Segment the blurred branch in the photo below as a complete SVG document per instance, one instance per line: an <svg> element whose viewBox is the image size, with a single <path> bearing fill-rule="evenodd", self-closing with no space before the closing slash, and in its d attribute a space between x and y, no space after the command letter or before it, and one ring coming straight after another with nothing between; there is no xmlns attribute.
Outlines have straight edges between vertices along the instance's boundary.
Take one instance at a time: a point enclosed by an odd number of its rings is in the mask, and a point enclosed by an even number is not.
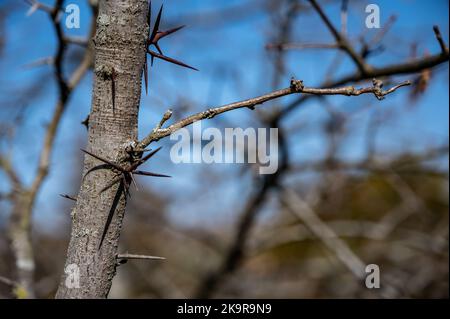
<svg viewBox="0 0 450 319"><path fill-rule="evenodd" d="M282 175L287 168L288 158L288 149L282 128L279 126L279 139L281 158L282 160L278 169L274 174L269 175L265 175L261 182L255 187L255 191L247 202L243 211L240 215L240 219L237 226L237 230L233 238L233 240L223 260L218 268L206 276L197 289L195 296L198 298L208 298L214 293L225 277L237 269L241 262L244 256L244 248L246 244L249 233L262 206L269 191L273 188L277 186ZM277 126L277 123L272 123L271 127Z"/></svg>
<svg viewBox="0 0 450 319"><path fill-rule="evenodd" d="M342 239L338 237L334 231L325 223L321 219L305 201L294 191L288 188L283 188L284 194L282 197L282 201L289 211L300 219L305 225L338 259L359 281L363 281L366 276L365 269L366 265L350 248ZM395 288L385 281L384 285L384 289L380 292L381 296L390 298L397 293L396 288Z"/></svg>
<svg viewBox="0 0 450 319"><path fill-rule="evenodd" d="M365 278L365 264L348 246L344 241L339 238L331 228L322 221L306 202L299 197L294 191L288 188L283 188L284 194L282 198L283 203L289 210L289 211L299 218L317 238L321 240L328 249L335 254L338 259L351 271L356 278L360 280Z"/></svg>
<svg viewBox="0 0 450 319"><path fill-rule="evenodd" d="M333 25L322 9L315 0L309 0L309 1L321 18L322 20L334 37L339 48L347 53L351 58L357 66L361 74L366 74L370 71L371 67L367 65L363 58L356 52L350 43L345 36L338 31Z"/></svg>
<svg viewBox="0 0 450 319"><path fill-rule="evenodd" d="M320 87L329 88L338 87L353 82L354 83L373 78L380 78L395 75L409 74L419 72L425 69L431 68L448 61L450 57L448 50L445 54L438 54L424 57L420 59L415 59L411 61L403 63L393 64L383 67L372 67L365 73L358 72L344 76L339 79L332 81L325 81ZM286 107L278 112L278 116L280 119L286 116L310 98L310 96L302 96L286 106Z"/></svg>
<svg viewBox="0 0 450 319"><path fill-rule="evenodd" d="M447 46L446 46L441 34L438 26L435 25L433 28L433 30L435 34L437 40L441 48L442 55L443 54L448 54L449 52Z"/></svg>
<svg viewBox="0 0 450 319"><path fill-rule="evenodd" d="M434 147L424 151L424 152L412 154L408 153L398 155L394 158L382 160L373 158L368 158L352 162L346 161L334 160L331 166L329 161L319 161L303 162L296 164L291 164L289 169L293 172L300 171L344 170L356 170L369 171L381 173L391 173L395 166L396 171L412 174L414 173L416 169L408 169L408 165L414 165L439 158L443 156L448 156L449 149L449 145L441 145L443 146ZM425 166L423 171L427 172Z"/></svg>
<svg viewBox="0 0 450 319"><path fill-rule="evenodd" d="M60 20L63 1L58 0L52 8L35 1L28 1L32 7L31 13L38 9L42 10L48 14L56 33L57 49L55 55L51 60L54 67L54 73L58 88L58 97L55 109L45 134L43 145L40 152L38 168L30 187L21 186L16 173L9 162L1 156L1 166L17 189L12 195L12 201L13 205L8 232L11 242L17 270L18 281L23 288L25 297L30 298L35 298L34 283L34 272L35 268L34 255L31 240L31 229L32 213L36 197L49 171L50 157L54 147L55 137L70 96L72 92L92 65L93 59L93 52L91 47L87 47L82 60L68 80L64 79L63 64L66 42ZM95 33L95 15L94 13L91 25L90 37Z"/></svg>

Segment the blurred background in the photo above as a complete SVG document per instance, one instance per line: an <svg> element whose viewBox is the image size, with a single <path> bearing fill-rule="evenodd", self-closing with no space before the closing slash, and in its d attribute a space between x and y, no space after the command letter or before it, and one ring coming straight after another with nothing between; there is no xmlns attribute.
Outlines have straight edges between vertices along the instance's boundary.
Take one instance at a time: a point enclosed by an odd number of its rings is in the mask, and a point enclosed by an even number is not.
<svg viewBox="0 0 450 319"><path fill-rule="evenodd" d="M448 179L449 97L448 61L435 67L410 74L382 78L386 86L408 80L414 82L379 101L372 95L316 97L305 99L293 96L270 102L254 110L240 109L201 123L203 127L232 128L278 127L280 136L280 168L273 176L258 175L257 164L173 164L168 154L175 141L167 139L158 142L164 148L147 166L148 170L171 175L171 179L138 179L140 191L134 191L128 207L121 239L121 252L162 256L166 260L131 260L120 266L110 294L110 298L181 298L204 297L249 298L448 298L448 206L449 194ZM321 87L358 72L352 60L334 45L335 39L307 0L173 0L165 2L161 29L186 24L186 28L161 42L165 54L200 69L198 73L157 59L149 72L149 95L142 94L139 122L140 138L146 135L159 121L168 107L174 110L173 121L208 108L257 96L288 85L292 76L302 80L306 86ZM43 9L27 15L31 5L26 1L1 0L0 8L0 156L7 158L21 185L33 184L45 134L58 97L52 60L58 45L53 26ZM58 194L76 195L81 178L82 154L87 138L87 129L82 123L90 111L92 75L91 69L72 93L56 135L49 173L39 190L32 212L31 231L35 264L34 287L37 298L53 298L62 272L70 231L72 202ZM375 1L319 1L334 26L342 32L371 65L379 67L404 63L440 53L440 48L433 31L434 24L439 26L444 42L448 44L448 1L376 1L380 9L381 29L370 29L365 26L367 4ZM15 189L7 169L0 169L0 280L0 298L12 298L18 295L10 285L17 276L8 233ZM70 74L82 58L92 19L89 1L64 1L80 5L80 29L62 29L69 39L63 63L64 74ZM367 289L358 270L369 264L378 264L381 274L381 289ZM162 1L153 1L154 18ZM371 80L345 84L371 85ZM51 7L53 1L41 1Z"/></svg>

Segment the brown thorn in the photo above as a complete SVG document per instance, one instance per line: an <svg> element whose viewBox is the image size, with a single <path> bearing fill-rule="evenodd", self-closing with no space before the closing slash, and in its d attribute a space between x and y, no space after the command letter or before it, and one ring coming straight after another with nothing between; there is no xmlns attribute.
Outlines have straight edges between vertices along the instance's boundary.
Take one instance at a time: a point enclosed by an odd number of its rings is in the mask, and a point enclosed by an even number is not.
<svg viewBox="0 0 450 319"><path fill-rule="evenodd" d="M133 173L130 173L130 176L133 183L137 191L139 190L137 183L134 177Z"/></svg>
<svg viewBox="0 0 450 319"><path fill-rule="evenodd" d="M148 59L146 55L144 65L144 71L143 69L144 74L145 90L147 96L148 92Z"/></svg>
<svg viewBox="0 0 450 319"><path fill-rule="evenodd" d="M76 198L71 196L67 194L59 194L59 196L60 196L67 199L74 201L78 201L77 200Z"/></svg>
<svg viewBox="0 0 450 319"><path fill-rule="evenodd" d="M150 43L152 43L156 36L157 32L158 32L161 19L163 9L163 5L162 4L158 14L156 21L153 28L152 33L149 39L150 41Z"/></svg>
<svg viewBox="0 0 450 319"><path fill-rule="evenodd" d="M156 43L158 42L154 43L155 48L158 50L159 54L163 55L163 53L158 43Z"/></svg>
<svg viewBox="0 0 450 319"><path fill-rule="evenodd" d="M117 183L121 181L120 180L123 178L121 176L117 176L103 188L101 189L99 193L101 194L102 193L113 186Z"/></svg>
<svg viewBox="0 0 450 319"><path fill-rule="evenodd" d="M182 62L166 56L160 54L151 50L147 50L149 54L153 57L155 57L166 61L177 65L191 69L196 71L200 71L199 70Z"/></svg>
<svg viewBox="0 0 450 319"><path fill-rule="evenodd" d="M127 171L130 172L134 171L135 169L144 163L149 159L155 155L163 147L160 147L156 149L148 154L144 157L139 160L135 163L130 166Z"/></svg>
<svg viewBox="0 0 450 319"><path fill-rule="evenodd" d="M115 163L112 162L94 154L86 150L82 149L80 150L87 154L105 163L122 172L124 172L124 169L120 166Z"/></svg>
<svg viewBox="0 0 450 319"><path fill-rule="evenodd" d="M162 177L171 178L172 176L161 174L151 172L136 170L138 171L134 171L133 174L145 176L160 177Z"/></svg>
<svg viewBox="0 0 450 319"><path fill-rule="evenodd" d="M148 27L149 28L148 31L148 37L150 37L151 20L151 0L149 0L148 7L147 19Z"/></svg>
<svg viewBox="0 0 450 319"><path fill-rule="evenodd" d="M158 32L153 40L152 44L154 44L158 42L161 39L182 29L187 26L183 25L181 26L164 31Z"/></svg>
<svg viewBox="0 0 450 319"><path fill-rule="evenodd" d="M116 73L114 68L112 68L111 79L111 83L112 99L112 103L113 115L115 111L115 95L116 87L115 83L116 77Z"/></svg>
<svg viewBox="0 0 450 319"><path fill-rule="evenodd" d="M442 54L445 54L448 50L443 39L438 26L436 25L434 25L433 28L433 30L435 34L437 41L438 41L441 48Z"/></svg>

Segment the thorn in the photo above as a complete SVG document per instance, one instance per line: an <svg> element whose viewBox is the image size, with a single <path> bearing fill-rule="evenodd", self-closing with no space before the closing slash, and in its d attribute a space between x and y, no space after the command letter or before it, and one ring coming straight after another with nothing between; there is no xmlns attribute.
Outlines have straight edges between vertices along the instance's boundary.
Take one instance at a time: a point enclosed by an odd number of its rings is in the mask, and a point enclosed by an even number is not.
<svg viewBox="0 0 450 319"><path fill-rule="evenodd" d="M156 36L159 29L159 27L161 19L163 9L163 5L162 4L158 14L156 21L153 28L152 33L149 39L149 42L152 43Z"/></svg>
<svg viewBox="0 0 450 319"><path fill-rule="evenodd" d="M88 131L89 127L89 119L90 115L88 114L85 119L80 123L85 126Z"/></svg>
<svg viewBox="0 0 450 319"><path fill-rule="evenodd" d="M144 74L145 90L147 96L148 94L148 59L146 54L144 65L144 71L143 69Z"/></svg>
<svg viewBox="0 0 450 319"><path fill-rule="evenodd" d="M154 57L152 54L151 59L151 67L153 67L154 61Z"/></svg>
<svg viewBox="0 0 450 319"><path fill-rule="evenodd" d="M124 172L124 169L115 163L112 162L94 154L86 150L82 149L81 150L81 151L101 161L105 163L122 172Z"/></svg>
<svg viewBox="0 0 450 319"><path fill-rule="evenodd" d="M130 176L133 183L137 191L139 191L139 189L135 179L133 173L130 173Z"/></svg>
<svg viewBox="0 0 450 319"><path fill-rule="evenodd" d="M177 60L160 54L151 50L148 50L148 53L153 57L155 57L166 61L177 65L191 69L196 71L200 71L199 70L182 62Z"/></svg>
<svg viewBox="0 0 450 319"><path fill-rule="evenodd" d="M153 40L153 42L152 44L156 43L161 39L182 29L186 27L187 26L183 25L181 26L164 31L158 32Z"/></svg>
<svg viewBox="0 0 450 319"><path fill-rule="evenodd" d="M158 42L154 43L154 45L158 51L159 53L159 54L163 55L163 53L158 43L156 43Z"/></svg>
<svg viewBox="0 0 450 319"><path fill-rule="evenodd" d="M149 0L148 7L147 19L148 27L149 28L148 31L148 39L150 35L151 21L151 0Z"/></svg>
<svg viewBox="0 0 450 319"><path fill-rule="evenodd" d="M71 196L67 194L59 194L59 196L60 196L67 199L74 201L78 201L77 200L76 198Z"/></svg>
<svg viewBox="0 0 450 319"><path fill-rule="evenodd" d="M128 180L127 179L127 175L123 174L122 175L122 179L124 186L125 196L131 198L130 188L130 184Z"/></svg>
<svg viewBox="0 0 450 319"><path fill-rule="evenodd" d="M116 86L115 82L116 78L116 72L114 68L112 68L111 77L111 83L112 101L112 105L113 115L115 112L115 98Z"/></svg>
<svg viewBox="0 0 450 319"><path fill-rule="evenodd" d="M135 170L138 167L144 163L149 159L155 155L163 147L159 147L145 156L129 167L128 171L130 172Z"/></svg>
<svg viewBox="0 0 450 319"><path fill-rule="evenodd" d="M117 259L122 260L136 259L149 260L163 260L167 259L164 257L145 255L141 255L131 254L125 253L127 254L119 254L117 255Z"/></svg>
<svg viewBox="0 0 450 319"><path fill-rule="evenodd" d="M160 177L171 178L172 176L161 174L151 172L136 170L138 171L134 171L133 174L145 176Z"/></svg>
<svg viewBox="0 0 450 319"><path fill-rule="evenodd" d="M117 183L121 181L122 177L120 176L118 176L116 177L103 188L100 190L99 194L103 193L105 191L113 186Z"/></svg>

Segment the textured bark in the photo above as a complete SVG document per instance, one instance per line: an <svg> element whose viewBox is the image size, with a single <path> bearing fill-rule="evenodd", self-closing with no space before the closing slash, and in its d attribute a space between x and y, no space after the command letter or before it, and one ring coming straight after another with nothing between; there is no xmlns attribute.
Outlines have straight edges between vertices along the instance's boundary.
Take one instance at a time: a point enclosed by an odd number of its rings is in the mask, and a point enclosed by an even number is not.
<svg viewBox="0 0 450 319"><path fill-rule="evenodd" d="M137 140L137 125L141 91L141 78L145 55L145 45L148 28L146 20L148 5L146 0L105 0L99 2L99 14L97 20L97 30L95 38L95 63L93 96L89 122L88 151L119 163L125 160L125 148ZM79 269L79 288L66 284L68 274L64 273L56 297L61 298L107 298L116 270L116 260L118 243L126 204L126 197L121 186L117 184L101 193L101 191L116 175L110 168L91 169L104 163L86 155L84 159L83 178L76 204L72 212L72 231L66 259L66 270L70 264ZM113 216L106 235L100 246L102 235L109 216Z"/></svg>
<svg viewBox="0 0 450 319"><path fill-rule="evenodd" d="M33 198L29 192L24 190L18 190L15 195L13 209L11 214L10 223L8 230L8 234L12 245L12 250L14 254L15 266L17 272L18 284L15 293L18 298L35 298L34 284L34 276L35 266L33 250L31 238L31 221L32 217L31 213L33 205Z"/></svg>

